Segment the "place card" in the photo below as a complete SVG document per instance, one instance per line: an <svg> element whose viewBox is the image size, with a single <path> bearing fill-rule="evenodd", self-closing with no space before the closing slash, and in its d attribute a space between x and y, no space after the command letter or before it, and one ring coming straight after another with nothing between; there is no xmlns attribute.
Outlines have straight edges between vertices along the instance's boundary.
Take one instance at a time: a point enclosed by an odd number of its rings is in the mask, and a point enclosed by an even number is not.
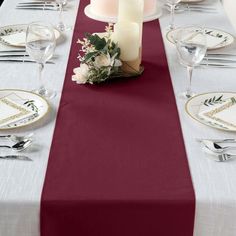
<svg viewBox="0 0 236 236"><path fill-rule="evenodd" d="M198 115L200 118L211 123L213 123L222 127L224 127L230 130L236 130L236 98L233 97L219 104L212 105L212 106L207 108L202 106Z"/></svg>
<svg viewBox="0 0 236 236"><path fill-rule="evenodd" d="M5 35L0 37L4 40L4 41L11 45L24 46L25 44L26 36L26 32L24 31L20 32L14 32L11 34Z"/></svg>
<svg viewBox="0 0 236 236"><path fill-rule="evenodd" d="M217 37L213 35L207 34L206 35L206 44L208 48L213 48L219 45L225 41L224 37ZM191 41L192 43L200 41L198 40L198 36L200 38L201 36L196 32L195 34L197 35L193 36L193 38L191 38Z"/></svg>
<svg viewBox="0 0 236 236"><path fill-rule="evenodd" d="M20 120L28 118L34 115L35 112L20 104L19 104L12 100L6 97L2 97L4 98L0 98L0 128L8 125L14 122L16 122Z"/></svg>

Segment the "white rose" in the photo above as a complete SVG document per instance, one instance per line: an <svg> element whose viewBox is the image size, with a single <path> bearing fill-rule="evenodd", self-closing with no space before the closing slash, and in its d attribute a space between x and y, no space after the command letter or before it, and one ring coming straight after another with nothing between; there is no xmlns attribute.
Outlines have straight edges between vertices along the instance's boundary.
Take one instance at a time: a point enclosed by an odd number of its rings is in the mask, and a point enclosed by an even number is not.
<svg viewBox="0 0 236 236"><path fill-rule="evenodd" d="M79 84L85 84L87 82L88 76L87 78L88 74L88 69L89 69L87 65L82 63L80 66L80 67L74 69L73 72L76 74L72 75L72 80Z"/></svg>
<svg viewBox="0 0 236 236"><path fill-rule="evenodd" d="M96 57L95 56L95 60L94 65L99 68L102 67L106 67L111 65L111 59L109 54L105 55L106 54L102 54L100 55Z"/></svg>
<svg viewBox="0 0 236 236"><path fill-rule="evenodd" d="M114 61L114 67L118 67L122 66L122 62L120 60L116 59Z"/></svg>

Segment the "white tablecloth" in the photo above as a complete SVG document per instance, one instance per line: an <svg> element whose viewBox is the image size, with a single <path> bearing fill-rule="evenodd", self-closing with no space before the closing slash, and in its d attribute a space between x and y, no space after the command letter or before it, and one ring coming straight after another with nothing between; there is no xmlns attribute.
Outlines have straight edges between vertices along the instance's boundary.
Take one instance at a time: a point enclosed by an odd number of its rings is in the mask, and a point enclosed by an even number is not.
<svg viewBox="0 0 236 236"><path fill-rule="evenodd" d="M58 92L58 96L52 102L53 112L51 116L51 121L35 131L36 140L33 149L29 149L28 154L35 161L31 162L9 161L0 160L0 236L39 236L39 220L40 200L52 137L55 124L55 118L60 98L71 41L72 32L66 32L66 40L58 45L56 52L59 56L56 65L46 65L43 79ZM178 109L181 122L192 179L196 196L196 211L194 236L236 236L236 161L225 163L216 163L206 158L195 139L201 137L234 137L234 134L215 130L204 126L190 119L184 111L184 101L177 98ZM193 81L193 88L199 93L211 91L235 91L236 83L234 76L235 69L221 69L214 68L198 69L194 70ZM6 63L0 62L0 89L9 88L17 88L31 90L37 86L37 69L35 64L28 63ZM45 11L47 12L15 10L17 0L5 0L0 10L0 26L22 23L44 19L56 25L58 12ZM219 8L219 14L193 13L177 14L176 19L176 25L196 24L223 29L235 35L234 31L217 0L205 0L210 1ZM184 90L187 83L185 68L178 64L175 47L165 39L166 29L170 17L164 14L160 21L174 90L176 94ZM70 0L71 9L65 13L65 22L69 25L74 25L77 8L79 0ZM223 50L236 51L235 45Z"/></svg>
<svg viewBox="0 0 236 236"><path fill-rule="evenodd" d="M235 137L235 134L216 130L203 125L188 117L184 108L185 102L177 97L177 103L189 164L196 197L196 210L194 236L236 236L236 161L232 161L227 163L221 163L215 162L207 158L201 150L200 145L195 138L210 137ZM203 69L197 68L193 73L193 90L199 93L219 91L232 91L236 92L236 88L235 69L226 69L210 68ZM219 8L219 14L194 13L178 14L176 17L176 25L196 24L209 27L218 28L226 31L236 36L235 32L218 0L206 0ZM161 20L162 31L174 90L176 94L184 91L188 82L186 73L186 69L179 65L175 49L172 44L165 40L166 28L168 24L168 17L163 17ZM222 52L230 51L236 53L236 44L224 49L218 50Z"/></svg>
<svg viewBox="0 0 236 236"><path fill-rule="evenodd" d="M27 155L33 158L34 162L8 161L0 160L0 236L39 236L39 221L40 199L44 180L55 122L55 117L59 102L64 79L73 31L69 31L64 34L60 40L56 49L55 54L59 55L55 65L46 65L43 75L43 80L48 83L46 85L56 90L58 94L56 98L50 101L53 109L51 116L50 122L44 125L40 128L34 131L36 140L32 150L29 149ZM0 62L0 89L9 88L16 88L28 90L32 90L38 86L37 65L33 63L6 63ZM58 22L58 12L54 11L45 11L15 10L18 0L5 0L0 9L0 27L6 25L28 23L32 21L44 20L50 22L55 26ZM79 2L78 0L68 0L68 6L70 10L64 11L64 20L67 25L74 26L76 16Z"/></svg>

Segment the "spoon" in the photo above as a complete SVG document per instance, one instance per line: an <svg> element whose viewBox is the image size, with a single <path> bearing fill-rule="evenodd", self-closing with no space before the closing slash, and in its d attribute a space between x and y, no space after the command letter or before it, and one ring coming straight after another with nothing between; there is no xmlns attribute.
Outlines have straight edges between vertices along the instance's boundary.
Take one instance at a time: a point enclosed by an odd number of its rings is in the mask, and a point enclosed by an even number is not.
<svg viewBox="0 0 236 236"><path fill-rule="evenodd" d="M205 148L206 147L212 151L216 153L222 153L226 151L227 150L232 149L236 149L236 146L225 146L223 147L219 144L213 141L209 140L205 140L201 142L204 144Z"/></svg>
<svg viewBox="0 0 236 236"><path fill-rule="evenodd" d="M17 142L22 141L27 139L31 139L33 137L34 133L29 133L29 134L21 136L12 134L6 135L0 135L0 138L6 138L14 142Z"/></svg>
<svg viewBox="0 0 236 236"><path fill-rule="evenodd" d="M223 162L228 160L234 157L236 157L236 155L225 153L216 153L212 151L205 146L203 149L203 151L207 154L209 155L207 156L211 158L209 159L211 159L218 162Z"/></svg>
<svg viewBox="0 0 236 236"><path fill-rule="evenodd" d="M7 148L17 151L22 151L31 145L32 141L33 140L27 139L20 141L15 144L12 146L4 145L0 145L0 148Z"/></svg>

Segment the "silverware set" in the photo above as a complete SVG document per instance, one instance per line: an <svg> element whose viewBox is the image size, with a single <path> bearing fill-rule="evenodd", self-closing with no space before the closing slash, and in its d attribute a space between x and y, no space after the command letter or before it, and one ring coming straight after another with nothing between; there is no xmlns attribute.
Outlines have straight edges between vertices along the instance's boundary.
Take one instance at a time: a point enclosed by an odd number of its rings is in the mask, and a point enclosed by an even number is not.
<svg viewBox="0 0 236 236"><path fill-rule="evenodd" d="M175 12L177 13L186 12L184 11L199 12L212 13L216 13L219 11L215 8L210 6L211 5L199 4L193 4L179 3L175 8ZM163 7L167 10L170 11L171 11L171 6L167 3L165 3Z"/></svg>
<svg viewBox="0 0 236 236"><path fill-rule="evenodd" d="M215 161L222 162L223 162L236 157L236 154L231 153L227 152L231 150L236 150L236 146L231 144L236 144L236 139L197 139L203 146L203 150L208 156L210 158Z"/></svg>
<svg viewBox="0 0 236 236"><path fill-rule="evenodd" d="M55 11L59 11L60 9L59 4L53 1L29 1L27 2L21 2L17 4L16 9L33 10L44 10Z"/></svg>
<svg viewBox="0 0 236 236"><path fill-rule="evenodd" d="M31 63L35 63L35 61L31 59L30 58L26 51L27 50L21 49L23 50L1 50L0 53L0 62L20 62ZM52 61L50 60L45 63L49 64L56 64Z"/></svg>
<svg viewBox="0 0 236 236"><path fill-rule="evenodd" d="M11 141L15 143L12 145L0 145L0 148L4 148L9 149L16 152L21 152L28 148L32 144L33 140L33 133L32 133L25 135L21 136L12 134L4 135L0 135L1 140L2 139L6 139ZM20 160L31 161L33 160L24 155L19 155L11 154L9 155L0 155L0 159L15 160Z"/></svg>

